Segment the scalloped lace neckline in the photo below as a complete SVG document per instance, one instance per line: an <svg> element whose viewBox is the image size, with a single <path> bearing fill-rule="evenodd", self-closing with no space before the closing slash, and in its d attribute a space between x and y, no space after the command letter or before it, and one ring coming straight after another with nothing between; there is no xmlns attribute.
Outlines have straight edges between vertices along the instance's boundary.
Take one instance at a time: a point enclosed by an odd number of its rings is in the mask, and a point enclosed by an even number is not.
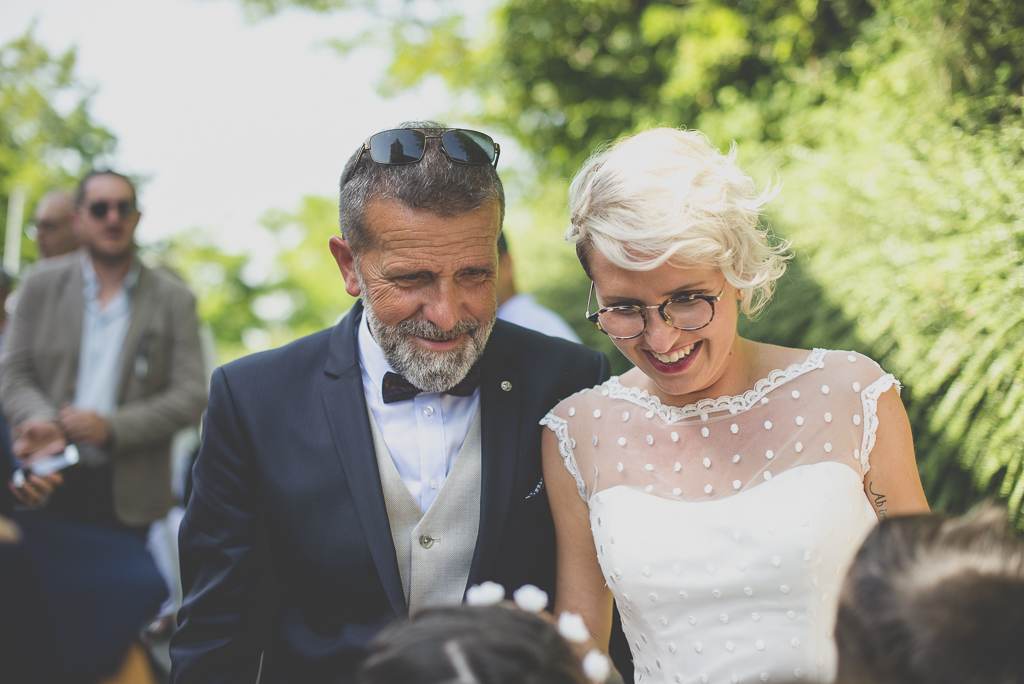
<svg viewBox="0 0 1024 684"><path fill-rule="evenodd" d="M667 423L671 423L712 413L727 410L732 414L747 410L752 407L771 391L791 380L809 371L824 367L823 357L830 350L814 348L804 362L792 364L785 369L775 369L755 383L754 388L739 395L728 395L713 399L702 399L697 402L680 407L664 405L658 397L636 387L625 387L619 381L619 376L612 376L603 386L611 398L623 399L655 413Z"/></svg>

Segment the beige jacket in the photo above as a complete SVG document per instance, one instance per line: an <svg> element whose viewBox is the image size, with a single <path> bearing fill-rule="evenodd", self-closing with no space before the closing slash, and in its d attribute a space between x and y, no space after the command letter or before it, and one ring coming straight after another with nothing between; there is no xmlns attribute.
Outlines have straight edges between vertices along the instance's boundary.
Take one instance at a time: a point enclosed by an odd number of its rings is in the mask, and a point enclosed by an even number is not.
<svg viewBox="0 0 1024 684"><path fill-rule="evenodd" d="M113 436L112 462L114 507L119 518L128 525L142 525L164 516L172 503L169 460L171 438L176 430L198 420L206 405L206 392L194 297L182 281L170 273L141 266L133 297L131 319L123 347L117 409L108 419ZM19 290L17 308L7 330L0 360L0 402L12 429L30 418L56 419L62 406L74 401L84 311L83 278L79 253L41 261L26 275Z"/></svg>

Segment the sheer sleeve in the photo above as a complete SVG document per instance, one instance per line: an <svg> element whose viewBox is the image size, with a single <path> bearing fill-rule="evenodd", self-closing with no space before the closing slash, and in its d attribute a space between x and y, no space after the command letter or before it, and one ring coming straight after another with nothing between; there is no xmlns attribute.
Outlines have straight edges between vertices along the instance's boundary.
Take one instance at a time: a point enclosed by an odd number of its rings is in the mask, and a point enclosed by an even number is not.
<svg viewBox="0 0 1024 684"><path fill-rule="evenodd" d="M886 391L895 386L897 393L901 392L902 386L893 375L887 373L862 390L861 397L864 419L864 428L860 455L861 469L862 476L866 475L870 468L869 456L875 442L878 423L877 411L878 399Z"/></svg>
<svg viewBox="0 0 1024 684"><path fill-rule="evenodd" d="M557 435L559 453L567 470L574 477L580 497L584 502L588 502L587 489L579 470L573 450L574 441L569 435L569 429L568 422L564 419L559 417L552 410L539 423L551 429Z"/></svg>

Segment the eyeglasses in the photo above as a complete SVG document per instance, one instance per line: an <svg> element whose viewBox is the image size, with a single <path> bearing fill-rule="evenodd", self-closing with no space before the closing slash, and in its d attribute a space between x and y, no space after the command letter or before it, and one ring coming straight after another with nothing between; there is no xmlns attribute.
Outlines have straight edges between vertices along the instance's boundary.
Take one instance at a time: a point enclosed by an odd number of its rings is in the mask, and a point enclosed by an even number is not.
<svg viewBox="0 0 1024 684"><path fill-rule="evenodd" d="M102 219L106 217L111 209L115 209L121 218L127 218L136 214L136 204L134 200L122 200L117 202L99 201L91 203L87 208L90 214L97 219Z"/></svg>
<svg viewBox="0 0 1024 684"><path fill-rule="evenodd" d="M379 164L388 164L392 165L416 163L423 158L427 139L440 139L444 153L453 162L475 165L492 164L496 169L501 147L489 136L480 132L464 129L451 129L440 135L428 135L419 130L407 129L395 129L381 132L373 135L364 142L360 150L360 155L352 165L341 184L346 184L354 174L363 153L369 151L371 160Z"/></svg>
<svg viewBox="0 0 1024 684"><path fill-rule="evenodd" d="M687 331L698 330L710 324L714 317L714 303L720 300L724 292L725 283L717 296L693 294L669 299L658 305L626 305L601 308L592 315L589 311L594 292L594 284L592 281L588 301L586 317L608 336L617 339L632 339L640 336L645 332L648 322L647 309L657 309L663 320L676 329Z"/></svg>

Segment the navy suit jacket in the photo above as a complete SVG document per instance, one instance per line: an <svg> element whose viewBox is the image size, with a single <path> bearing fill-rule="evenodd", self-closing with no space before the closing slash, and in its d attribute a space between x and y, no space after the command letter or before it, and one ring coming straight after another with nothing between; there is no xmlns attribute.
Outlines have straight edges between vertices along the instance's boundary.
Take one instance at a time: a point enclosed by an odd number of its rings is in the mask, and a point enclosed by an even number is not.
<svg viewBox="0 0 1024 684"><path fill-rule="evenodd" d="M172 644L172 683L253 682L263 653L261 682L349 682L367 644L385 624L408 614L376 462L362 383L356 336L363 308L359 302L336 326L277 349L235 361L214 372L201 449L193 471L194 488L180 532L181 579L187 593ZM555 543L553 524L542 480L539 421L560 399L607 379L608 359L598 352L498 320L481 359L482 482L480 526L468 584L490 580L503 584L509 592L530 582L554 595Z"/></svg>

